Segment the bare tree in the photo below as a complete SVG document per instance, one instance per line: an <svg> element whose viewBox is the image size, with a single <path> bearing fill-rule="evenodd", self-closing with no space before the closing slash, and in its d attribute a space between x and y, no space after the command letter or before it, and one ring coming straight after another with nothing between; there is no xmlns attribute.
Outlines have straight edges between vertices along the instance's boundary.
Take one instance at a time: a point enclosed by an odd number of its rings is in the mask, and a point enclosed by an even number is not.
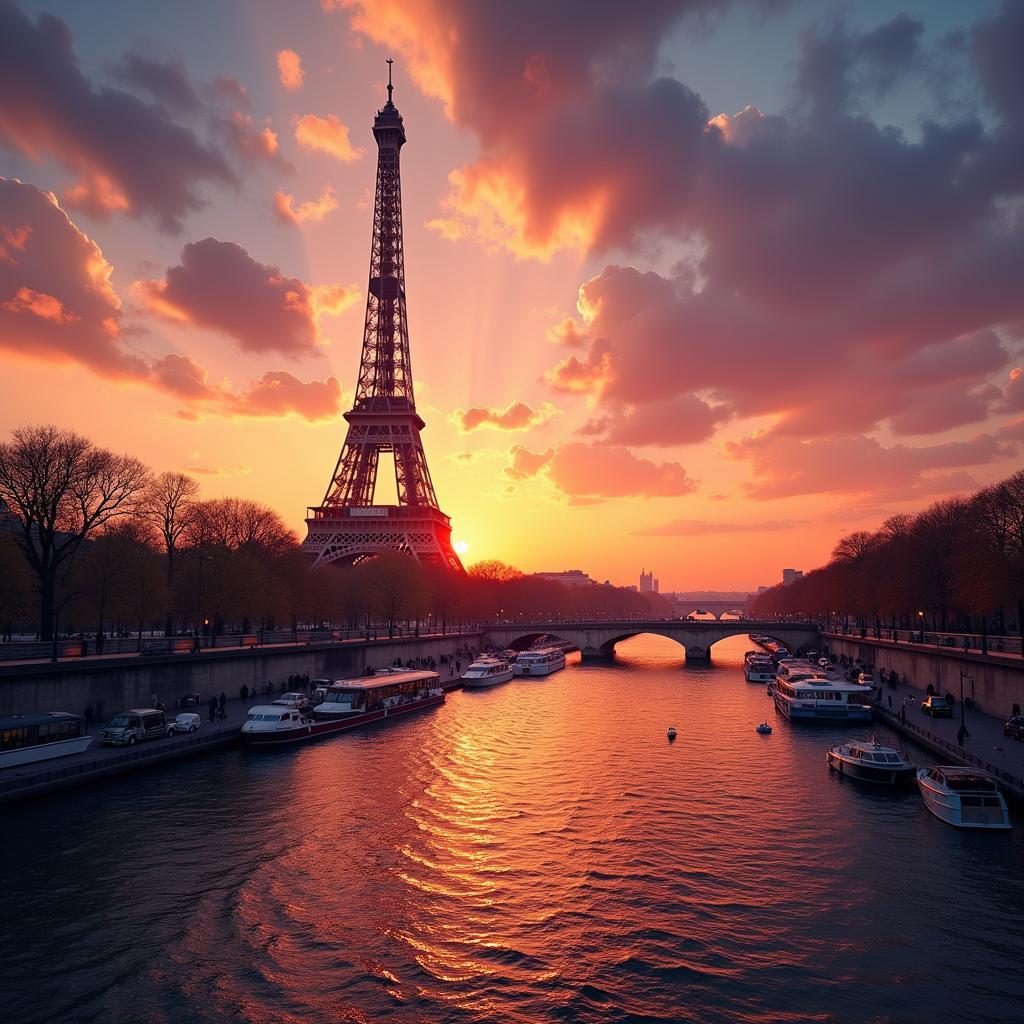
<svg viewBox="0 0 1024 1024"><path fill-rule="evenodd" d="M140 515L159 531L165 549L167 589L168 595L173 593L175 572L177 567L177 555L195 509L199 486L194 479L180 472L164 472L152 480L142 497L139 508ZM173 633L173 610L168 608L165 618L165 634L169 636Z"/></svg>
<svg viewBox="0 0 1024 1024"><path fill-rule="evenodd" d="M43 640L53 639L58 578L88 536L111 519L131 512L150 478L149 470L137 459L98 448L78 434L51 425L16 427L9 442L0 443L0 496L17 524L17 536L28 562L39 581L40 631Z"/></svg>

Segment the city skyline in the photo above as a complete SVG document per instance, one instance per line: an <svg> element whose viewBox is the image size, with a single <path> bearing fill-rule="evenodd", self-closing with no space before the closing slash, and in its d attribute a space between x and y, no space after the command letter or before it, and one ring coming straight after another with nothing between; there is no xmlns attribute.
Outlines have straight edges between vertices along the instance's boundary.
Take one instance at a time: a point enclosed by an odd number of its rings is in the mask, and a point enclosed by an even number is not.
<svg viewBox="0 0 1024 1024"><path fill-rule="evenodd" d="M372 203L372 115L384 101L388 56L409 135L403 182L413 369L435 486L468 562L498 557L531 573L580 565L597 580L636 581L636 565L658 564L662 589L755 589L787 565L820 566L842 534L1003 478L1019 465L1024 408L1020 329L1021 225L1011 205L1022 187L1011 154L1020 129L1013 49L1022 18L1020 4L790 5L764 12L743 4L652 5L639 13L611 7L581 27L570 11L431 3L363 5L352 0L286 12L270 4L192 12L188 19L109 2L97 16L63 3L3 4L6 111L0 119L0 325L6 373L1 428L52 421L154 466L196 475L207 497L238 495L271 504L299 534L342 442L358 361Z"/></svg>

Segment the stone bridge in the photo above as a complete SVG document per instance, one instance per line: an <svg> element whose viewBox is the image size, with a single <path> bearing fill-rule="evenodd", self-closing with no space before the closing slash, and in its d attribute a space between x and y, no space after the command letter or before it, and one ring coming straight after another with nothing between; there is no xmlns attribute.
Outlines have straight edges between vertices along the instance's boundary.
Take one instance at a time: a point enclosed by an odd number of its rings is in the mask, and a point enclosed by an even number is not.
<svg viewBox="0 0 1024 1024"><path fill-rule="evenodd" d="M653 634L667 637L679 643L685 650L687 661L704 661L709 659L712 645L730 636L758 633L773 637L792 651L819 644L818 626L811 622L769 622L750 620L722 621L689 621L654 619L644 620L500 624L484 627L484 642L499 648L525 649L545 635L576 644L585 659L614 657L616 643L641 634Z"/></svg>

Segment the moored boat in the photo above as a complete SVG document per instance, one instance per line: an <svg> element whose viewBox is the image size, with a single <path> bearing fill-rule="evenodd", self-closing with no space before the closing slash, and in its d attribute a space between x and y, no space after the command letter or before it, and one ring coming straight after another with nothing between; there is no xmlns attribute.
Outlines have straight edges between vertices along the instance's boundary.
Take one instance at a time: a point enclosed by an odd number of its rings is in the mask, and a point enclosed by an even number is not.
<svg viewBox="0 0 1024 1024"><path fill-rule="evenodd" d="M260 705L250 708L248 718L241 730L243 741L255 746L279 745L316 738L444 703L445 695L436 672L420 671L403 671L332 683L323 702L307 713L295 707L280 704Z"/></svg>
<svg viewBox="0 0 1024 1024"><path fill-rule="evenodd" d="M762 651L747 651L744 657L744 677L749 682L771 682L775 676L775 670L770 658L767 653Z"/></svg>
<svg viewBox="0 0 1024 1024"><path fill-rule="evenodd" d="M917 782L926 806L931 813L942 821L960 828L1005 830L1011 828L1008 809L1005 799L991 776L977 769L957 766L937 766L917 770Z"/></svg>
<svg viewBox="0 0 1024 1024"><path fill-rule="evenodd" d="M79 753L85 750L92 741L81 716L65 712L40 712L0 718L0 768L21 765Z"/></svg>
<svg viewBox="0 0 1024 1024"><path fill-rule="evenodd" d="M565 652L554 646L520 652L512 668L513 674L518 677L546 676L565 667L566 661Z"/></svg>
<svg viewBox="0 0 1024 1024"><path fill-rule="evenodd" d="M870 741L851 741L831 747L827 753L827 762L830 769L861 781L892 785L910 782L915 778L916 766L897 749L883 746L874 739Z"/></svg>
<svg viewBox="0 0 1024 1024"><path fill-rule="evenodd" d="M484 655L475 660L461 676L464 688L471 689L485 688L508 682L513 678L512 668L505 659L488 655Z"/></svg>
<svg viewBox="0 0 1024 1024"><path fill-rule="evenodd" d="M790 662L780 666L771 688L773 700L778 710L791 720L828 721L868 721L872 715L870 700L873 689L825 676L807 664Z"/></svg>

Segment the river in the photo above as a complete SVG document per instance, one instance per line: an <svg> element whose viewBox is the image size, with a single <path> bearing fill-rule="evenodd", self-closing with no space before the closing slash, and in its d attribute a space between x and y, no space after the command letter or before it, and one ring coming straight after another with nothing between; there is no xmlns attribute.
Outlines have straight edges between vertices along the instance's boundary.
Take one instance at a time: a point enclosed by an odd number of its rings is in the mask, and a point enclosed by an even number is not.
<svg viewBox="0 0 1024 1024"><path fill-rule="evenodd" d="M824 750L848 732L778 721L762 686L744 682L740 666L746 637L717 644L714 666L683 667L680 649L664 638L642 637L622 644L614 664L576 664L548 679L516 681L489 691L451 694L445 706L385 726L269 754L232 749L1 810L4 923L0 933L0 985L7 1024L90 1022L301 1024L331 1022L804 1022L1021 1021L1024 994L1024 818L1011 834L959 832L928 815L915 788L901 794L872 791L828 774ZM771 737L753 732L765 715L776 725Z"/></svg>

